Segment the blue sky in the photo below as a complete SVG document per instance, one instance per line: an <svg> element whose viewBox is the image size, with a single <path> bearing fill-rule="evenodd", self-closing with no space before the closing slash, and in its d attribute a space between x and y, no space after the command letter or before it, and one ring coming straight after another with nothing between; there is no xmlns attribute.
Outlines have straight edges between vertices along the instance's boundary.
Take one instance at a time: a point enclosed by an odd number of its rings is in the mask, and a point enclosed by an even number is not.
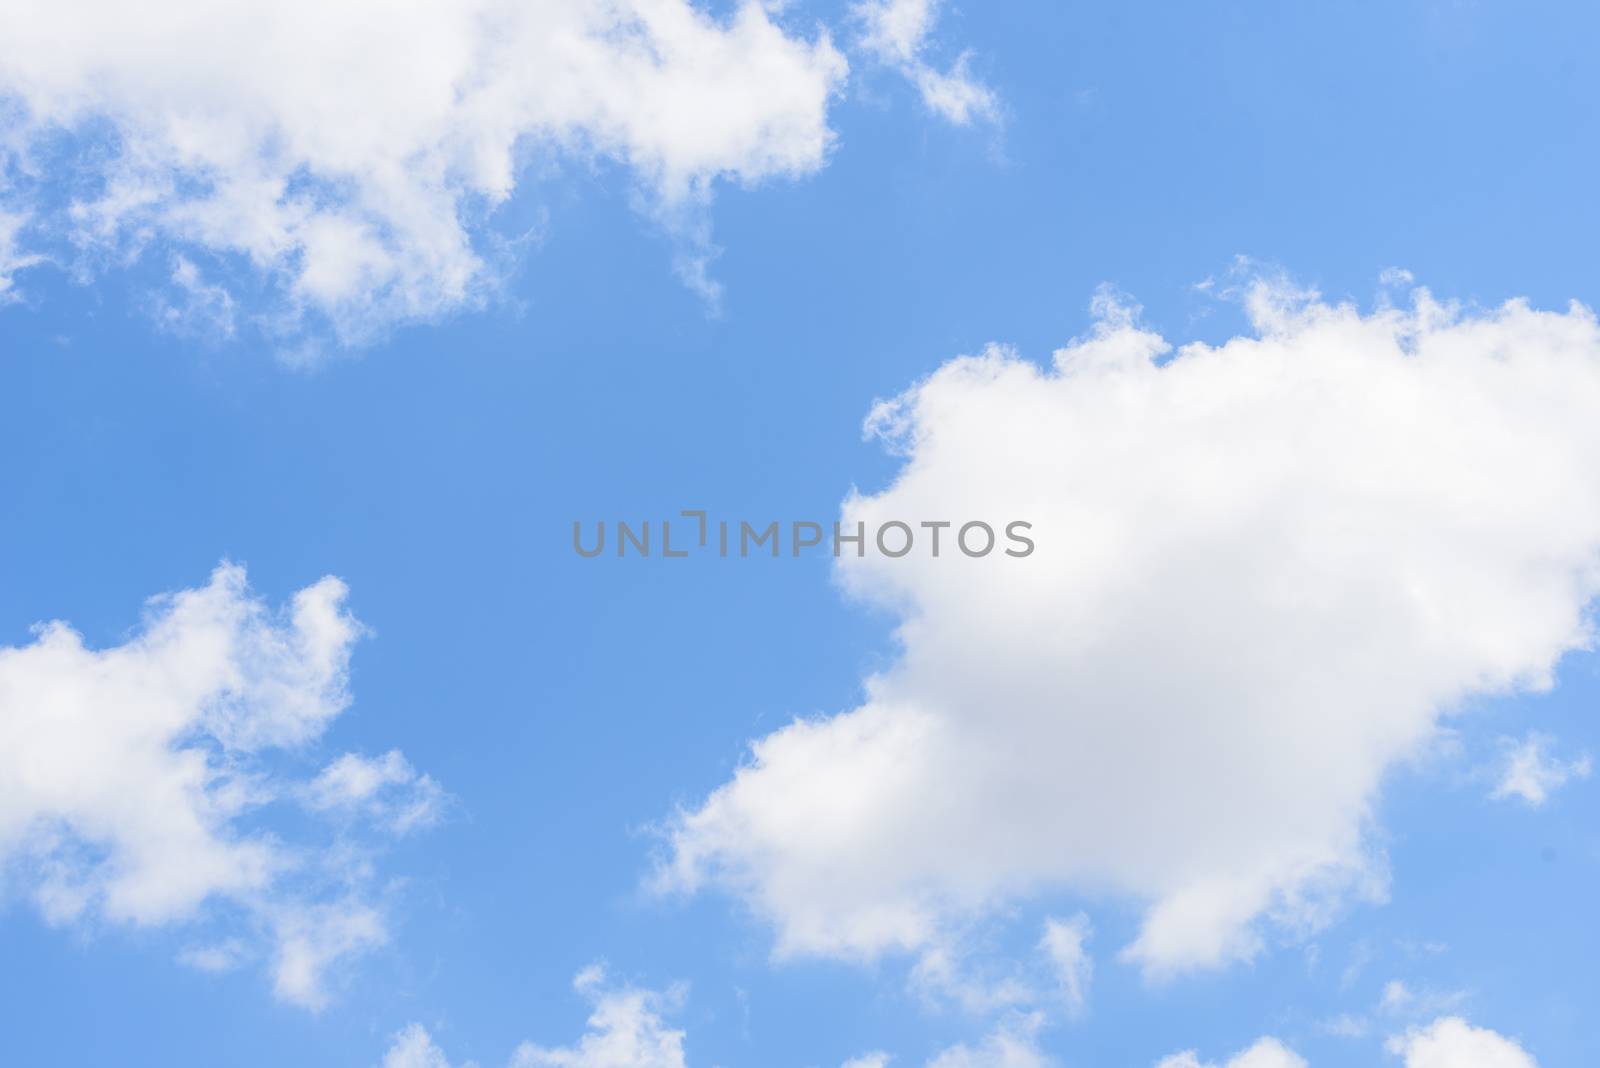
<svg viewBox="0 0 1600 1068"><path fill-rule="evenodd" d="M1594 1056L1596 796L1588 774L1600 669L1581 631L1600 548L1584 403L1600 354L1577 339L1587 371L1541 356L1551 324L1494 319L1513 297L1557 318L1597 300L1595 11L1578 4L1406 3L1336 5L945 5L905 52L845 4L793 5L743 48L749 84L710 87L704 100L779 98L771 129L708 106L663 114L649 93L596 120L586 109L517 132L509 186L393 179L379 133L347 140L376 163L315 147L285 166L327 219L373 218L383 266L321 247L303 219L255 249L235 235L257 205L241 194L210 231L183 213L226 184L232 150L184 158L167 121L218 79L217 113L248 99L197 37L132 36L109 50L28 7L0 18L0 205L19 221L0 329L0 623L0 706L16 779L52 760L63 785L0 791L0 1061L379 1065L414 1023L450 1063L506 1064L520 1042L574 1051L551 1065L672 1067L671 1059L602 1060L580 1045L592 1002L633 989L694 1066L829 1066L882 1050L898 1065L1153 1065L1186 1049L1214 1065L1560 1066ZM835 520L852 489L911 520L984 508L1121 512L1120 486L1169 500L1118 427L1170 458L1207 450L1206 424L1167 441L1161 393L1070 438L983 385L934 379L953 416L930 400L908 457L861 433L872 407L994 341L1040 368L1075 338L1163 336L1175 346L1274 333L1313 369L1336 333L1315 316L1345 301L1369 325L1417 286L1458 305L1458 326L1496 322L1528 374L1481 388L1445 362L1400 412L1288 393L1243 412L1254 452L1284 456L1290 482L1331 508L1313 539L1270 494L1242 544L1287 551L1248 575L1331 582L1280 620L1182 577L1235 566L1200 522L1121 560L1128 665L1182 680L1210 647L1161 644L1174 635L1292 630L1297 639L1237 646L1241 677L1189 704L1072 676L1071 623L1005 584L1088 603L1090 587L1022 559L993 601L942 563L837 573L830 558L583 560L570 550L573 520L656 519L699 507L725 518ZM1280 752L1248 732L1222 755L1315 778L1334 759L1293 742L1324 694L1375 738L1403 711L1411 733L1348 771L1367 786L1309 812L1348 879L1318 908L1249 906L1250 950L1223 949L1169 977L1123 954L1181 873L1121 848L1151 826L1123 793L1044 795L1056 809L1010 808L991 778L951 791L950 857L856 878L849 828L879 826L849 764L801 769L823 800L855 805L818 870L721 822L704 833L711 866L664 893L655 876L687 848L683 823L796 716L830 723L881 698L866 680L887 677L895 702L967 702L948 717L1017 717L1022 746L1055 714L1110 738L1114 723L1216 722L1206 736L1227 743L1229 694L1269 703L1289 726ZM236 679L192 706L192 723L160 742L260 776L268 801L210 817L216 842L273 841L299 868L247 892L216 886L161 917L119 914L120 809L158 806L114 752L29 740L76 693L33 650L41 621L66 620L90 650L138 646L147 598L205 586L220 561L239 563L270 612L331 574L366 632L348 644L349 678L284 676L329 705L320 726L281 745L229 749L207 710L243 692L244 716L284 714ZM945 908L907 945L858 944L833 931L786 955L783 934L815 887L835 919L904 873ZM273 977L291 917L332 902L380 917L382 936L331 959L312 996ZM312 782L338 756L394 751L411 769L377 793L319 806ZM1159 821L1198 797L1277 797L1230 763L1150 794ZM918 676L966 622L1018 654L1016 664ZM1081 998L1039 956L1041 925L1084 916ZM425 223L441 203L483 262L463 293ZM155 198L95 231L66 205L93 203L121 179ZM1215 848L1276 864L1285 826L1242 820ZM1518 745L1552 778L1548 797L1494 796ZM1409 631L1376 616L1403 570L1432 601ZM360 42L323 34L310 7L277 19L313 60ZM315 143L332 120L285 105L274 144ZM1089 302L1104 284L1143 306L1132 324L1099 326ZM416 36L371 25L400 71L432 68ZM1421 551L1388 569L1382 544L1411 502ZM669 84L698 91L704 59L659 43ZM271 67L287 99L328 89L314 65ZM76 909L50 911L53 862L88 896ZM1027 859L985 860L975 847L1016 827ZM1348 633L1371 631L1406 663L1373 667ZM127 690L110 674L82 716L113 715ZM638 59L627 51L574 91L599 94ZM925 94L930 77L966 87L967 111ZM956 453L1036 476L973 477ZM1423 315L1401 333L1467 345ZM207 946L229 959L220 972L181 962ZM136 175L113 162L131 146L152 149ZM1073 446L1099 474L1050 466ZM426 804L425 826L394 830L409 803ZM1275 327L1251 300L1299 309ZM245 30L211 50L253 56ZM573 977L599 961L607 976L580 992ZM1371 461L1324 462L1342 441ZM1310 884L1272 875L1272 893L1294 895ZM508 82L554 100L562 83ZM1293 442L1327 410L1328 436ZM1023 625L993 622L1009 596Z"/></svg>

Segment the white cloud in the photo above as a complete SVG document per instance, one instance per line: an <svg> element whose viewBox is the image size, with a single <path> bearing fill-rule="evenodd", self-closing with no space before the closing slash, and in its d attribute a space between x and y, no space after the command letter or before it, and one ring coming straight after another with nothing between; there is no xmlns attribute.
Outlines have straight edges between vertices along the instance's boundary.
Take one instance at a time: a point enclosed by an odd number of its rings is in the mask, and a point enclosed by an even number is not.
<svg viewBox="0 0 1600 1068"><path fill-rule="evenodd" d="M1562 654L1591 645L1587 607L1600 585L1600 330L1587 310L1542 313L1516 302L1486 313L1443 308L1420 290L1412 308L1363 313L1260 282L1245 297L1257 335L1171 351L1113 300L1098 301L1099 325L1042 369L998 348L950 363L873 417L906 459L887 491L846 501L843 521L1031 520L1037 549L1030 557L843 557L839 578L854 595L898 613L899 660L866 682L866 703L842 715L797 721L758 740L733 779L672 822L662 886L729 890L776 926L775 953L868 957L938 945L963 924L1048 888L1146 901L1144 925L1123 956L1157 977L1252 956L1270 931L1295 938L1327 922L1352 897L1384 894L1384 863L1365 835L1384 773L1431 743L1442 719L1470 695L1543 690Z"/></svg>
<svg viewBox="0 0 1600 1068"><path fill-rule="evenodd" d="M922 997L929 1008L937 1010L953 1006L970 1015L981 1016L1005 1013L1044 1020L1059 1016L1078 1017L1085 1011L1094 963L1085 946L1093 931L1087 916L1081 913L1068 919L1046 918L1033 956L1019 960L995 952L979 930L969 931L935 941L921 948L909 976L911 989Z"/></svg>
<svg viewBox="0 0 1600 1068"><path fill-rule="evenodd" d="M588 1030L573 1047L551 1048L525 1043L517 1049L510 1068L685 1068L684 1032L666 1027L660 1014L664 1007L677 1001L677 995L630 988L607 989L603 972L593 967L580 974L575 984L591 1001L593 1008L588 1021Z"/></svg>
<svg viewBox="0 0 1600 1068"><path fill-rule="evenodd" d="M667 1027L660 1014L678 1001L678 994L607 985L605 974L599 967L589 967L579 974L574 985L592 1003L586 1031L572 1046L553 1048L524 1043L514 1053L507 1068L686 1068L683 1046L684 1032ZM452 1068L449 1061L422 1026L413 1023L397 1034L383 1061L383 1068Z"/></svg>
<svg viewBox="0 0 1600 1068"><path fill-rule="evenodd" d="M329 965L385 940L381 916L359 893L360 870L338 850L297 848L250 821L264 806L303 791L274 772L268 761L274 751L307 746L348 706L347 666L360 627L344 608L345 586L331 577L299 591L287 613L274 613L248 590L243 569L224 564L204 587L152 599L140 631L119 646L94 651L64 622L42 625L33 644L0 649L0 858L51 923L96 919L141 926L207 922L215 911L241 910L273 936L274 986L285 999L315 1008L325 1000L322 978ZM249 954L237 936L180 953L181 961L206 970L225 970Z"/></svg>
<svg viewBox="0 0 1600 1068"><path fill-rule="evenodd" d="M977 1045L962 1043L940 1052L927 1063L927 1068L1051 1068L1056 1062L1041 1050L1036 1037L1043 1024L1043 1016L1037 1013L1012 1014L1004 1019Z"/></svg>
<svg viewBox="0 0 1600 1068"><path fill-rule="evenodd" d="M1370 1028L1370 1023L1365 1016L1349 1013L1343 1013L1319 1023L1319 1029L1325 1033L1345 1038L1357 1038L1365 1036Z"/></svg>
<svg viewBox="0 0 1600 1068"><path fill-rule="evenodd" d="M222 286L205 280L197 266L190 259L180 256L175 259L167 291L156 294L153 301L153 314L159 327L177 336L198 338L206 340L225 340L233 337L236 329L237 305L232 295Z"/></svg>
<svg viewBox="0 0 1600 1068"><path fill-rule="evenodd" d="M13 144L11 210L31 202L41 226L91 257L122 259L157 240L263 271L282 299L265 324L271 332L294 335L308 312L326 317L343 342L357 342L395 322L432 318L480 300L494 283L494 240L483 222L511 196L525 171L560 159L614 161L633 173L650 212L685 242L684 274L703 283L707 248L701 213L718 178L744 183L809 173L823 165L833 138L826 114L847 64L821 29L781 26L767 5L747 1L722 20L685 0L435 0L398 6L339 0L217 5L190 0L141 8L105 0L18 0L0 8L0 144ZM44 209L38 174L64 175L85 192L67 208ZM7 251L16 226L0 224L0 295L21 259ZM97 139L91 151L48 155L61 130Z"/></svg>
<svg viewBox="0 0 1600 1068"><path fill-rule="evenodd" d="M1589 777L1592 769L1591 757L1583 755L1569 761L1559 759L1550 753L1551 739L1536 733L1531 733L1518 743L1507 743L1504 747L1496 785L1489 796L1496 800L1518 799L1530 807L1541 807L1552 793L1571 780Z"/></svg>
<svg viewBox="0 0 1600 1068"><path fill-rule="evenodd" d="M916 86L927 108L958 126L999 117L999 100L994 92L970 74L970 54L962 53L947 71L941 71L924 60L927 43L938 18L941 0L865 0L850 9L861 28L859 47L880 62L893 67Z"/></svg>
<svg viewBox="0 0 1600 1068"><path fill-rule="evenodd" d="M1389 1051L1404 1058L1405 1068L1538 1068L1535 1059L1515 1042L1491 1030L1474 1027L1458 1017L1446 1017L1434 1021L1430 1026L1390 1039L1387 1045Z"/></svg>
<svg viewBox="0 0 1600 1068"><path fill-rule="evenodd" d="M235 937L217 943L189 947L178 954L179 962L202 972L221 973L231 971L239 966L247 952L243 942Z"/></svg>
<svg viewBox="0 0 1600 1068"><path fill-rule="evenodd" d="M1230 1058L1222 1068L1307 1068L1307 1062L1276 1039L1269 1037L1263 1037L1250 1047ZM1216 1066L1201 1062L1194 1051L1186 1051L1166 1057L1155 1068L1216 1068Z"/></svg>
<svg viewBox="0 0 1600 1068"><path fill-rule="evenodd" d="M1318 1028L1326 1033L1348 1038L1362 1037L1373 1030L1374 1019L1383 1017L1411 1021L1437 1016L1455 1009L1469 999L1469 992L1462 990L1448 990L1425 987L1415 989L1402 980L1396 979L1385 983L1370 1013L1357 1013L1345 1012L1321 1022Z"/></svg>
<svg viewBox="0 0 1600 1068"><path fill-rule="evenodd" d="M382 1062L382 1068L451 1068L450 1062L421 1025L412 1023L395 1035L393 1041Z"/></svg>
<svg viewBox="0 0 1600 1068"><path fill-rule="evenodd" d="M1434 1015L1456 1007L1468 998L1467 992L1456 990L1414 989L1399 979L1387 982L1381 993L1377 1007L1378 1012L1389 1015L1415 1018Z"/></svg>
<svg viewBox="0 0 1600 1068"><path fill-rule="evenodd" d="M355 753L345 753L328 765L305 790L307 805L315 811L357 814L382 823L401 834L436 823L440 817L444 796L438 784L427 774L417 772L398 750L392 750L378 758L367 758Z"/></svg>
<svg viewBox="0 0 1600 1068"><path fill-rule="evenodd" d="M1081 913L1066 920L1051 918L1046 921L1040 948L1045 954L1055 974L1062 1001L1070 1015L1080 1015L1085 1007L1093 969L1093 961L1085 946L1093 931L1087 915Z"/></svg>
<svg viewBox="0 0 1600 1068"><path fill-rule="evenodd" d="M18 300L15 284L15 273L42 262L42 257L37 254L25 253L22 249L21 233L27 221L25 215L0 208L0 307Z"/></svg>
<svg viewBox="0 0 1600 1068"><path fill-rule="evenodd" d="M873 1052L862 1056L850 1059L843 1064L840 1068L888 1068L891 1058L888 1054L881 1052Z"/></svg>
<svg viewBox="0 0 1600 1068"><path fill-rule="evenodd" d="M276 941L272 968L275 993L285 1001L311 1008L322 1008L328 1001L324 980L328 969L340 961L384 944L387 936L382 915L378 909L360 899L327 903L292 903L267 909Z"/></svg>

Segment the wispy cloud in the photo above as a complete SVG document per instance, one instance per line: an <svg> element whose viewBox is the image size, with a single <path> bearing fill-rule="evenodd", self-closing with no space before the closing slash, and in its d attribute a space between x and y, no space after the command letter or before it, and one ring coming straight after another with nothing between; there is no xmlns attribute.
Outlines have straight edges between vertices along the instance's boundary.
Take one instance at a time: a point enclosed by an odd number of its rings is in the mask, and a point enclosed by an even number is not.
<svg viewBox="0 0 1600 1068"><path fill-rule="evenodd" d="M1592 760L1587 754L1564 760L1552 754L1553 740L1544 735L1530 732L1522 741L1503 740L1500 759L1494 770L1497 781L1489 796L1496 800L1517 800L1530 807L1542 807L1553 793L1572 780L1586 778L1592 773Z"/></svg>
<svg viewBox="0 0 1600 1068"><path fill-rule="evenodd" d="M961 52L947 69L941 70L926 59L930 40L939 17L942 0L865 0L850 9L860 29L858 47L878 61L898 71L916 87L926 108L957 126L999 118L999 97L995 91L971 74L971 53Z"/></svg>

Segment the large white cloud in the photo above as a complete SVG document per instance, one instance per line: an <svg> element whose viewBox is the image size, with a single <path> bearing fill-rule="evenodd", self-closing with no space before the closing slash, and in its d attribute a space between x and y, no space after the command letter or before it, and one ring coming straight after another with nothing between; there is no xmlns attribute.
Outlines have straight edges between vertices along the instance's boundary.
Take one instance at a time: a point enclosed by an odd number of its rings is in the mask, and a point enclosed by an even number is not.
<svg viewBox="0 0 1600 1068"><path fill-rule="evenodd" d="M1251 956L1274 930L1290 936L1323 923L1352 895L1382 896L1385 868L1368 835L1383 775L1425 746L1466 697L1546 688L1559 657L1592 642L1587 608L1600 586L1600 330L1589 311L1539 312L1517 301L1487 312L1444 307L1419 290L1412 307L1361 311L1261 281L1246 296L1254 335L1172 350L1124 307L1102 298L1097 327L1041 368L1000 347L952 362L874 415L869 425L904 451L905 464L888 490L845 502L845 522L1031 520L1037 551L1024 558L944 553L840 560L840 579L857 596L898 613L901 655L866 683L866 702L849 713L797 721L758 740L732 780L673 821L662 881L677 888L723 887L776 925L776 953L870 957L886 951L930 952L965 923L1040 890L1067 890L1146 902L1142 930L1122 954L1156 977Z"/></svg>
<svg viewBox="0 0 1600 1068"><path fill-rule="evenodd" d="M360 627L344 608L345 586L332 577L299 591L287 613L275 613L249 591L241 567L219 567L206 586L152 599L141 629L120 646L95 651L63 622L45 624L30 645L0 648L0 860L12 888L31 896L46 918L57 924L92 919L142 926L194 923L203 932L212 913L242 912L248 920L215 944L191 946L181 958L211 971L232 966L253 951L245 939L265 930L276 991L289 1001L314 1007L325 1001L324 971L335 962L385 941L383 917L361 886L362 840L353 834L334 851L297 846L251 821L268 806L313 795L272 766L274 751L305 749L349 703L346 667ZM394 781L405 763L397 754L383 760L400 818L415 809L417 780ZM318 797L351 797L352 790L336 788L358 756L348 755L317 779ZM376 786L358 799L371 803ZM438 796L429 779L425 798Z"/></svg>
<svg viewBox="0 0 1600 1068"><path fill-rule="evenodd" d="M282 291L275 330L291 334L307 310L326 316L347 342L395 321L431 317L475 300L492 281L491 248L474 235L484 214L509 197L526 167L561 156L617 161L633 171L651 211L688 243L682 267L693 283L707 288L700 209L718 177L743 182L808 173L822 165L833 139L826 113L847 66L826 33L798 15L790 28L753 0L720 19L685 0L447 0L397 5L358 0L309 0L221 5L190 0L141 7L100 0L14 0L0 9L0 155L10 146L11 215L0 215L0 297L11 269L27 264L13 242L20 205L28 201L38 226L98 255L124 255L154 240L241 258L265 272ZM62 130L88 136L81 150L60 151Z"/></svg>

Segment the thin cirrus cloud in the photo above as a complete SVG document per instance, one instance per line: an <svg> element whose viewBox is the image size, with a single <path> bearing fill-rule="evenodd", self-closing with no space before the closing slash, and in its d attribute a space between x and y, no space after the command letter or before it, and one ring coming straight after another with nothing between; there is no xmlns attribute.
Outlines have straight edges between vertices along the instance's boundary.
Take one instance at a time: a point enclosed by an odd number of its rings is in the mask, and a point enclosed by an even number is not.
<svg viewBox="0 0 1600 1068"><path fill-rule="evenodd" d="M47 921L58 925L104 922L142 928L174 928L193 940L178 959L203 971L222 971L265 957L279 998L313 1009L326 1003L328 970L387 941L383 909L367 885L370 856L378 847L358 818L345 821L333 844L287 842L257 819L277 805L313 810L375 805L387 830L403 831L427 823L441 796L433 781L415 773L397 752L373 761L348 753L307 783L274 767L273 756L311 746L348 705L347 673L350 652L362 629L344 607L345 586L330 576L298 592L286 612L275 613L249 590L242 567L222 565L205 586L152 599L140 630L121 645L93 650L64 622L45 624L30 645L0 649L0 859L12 888L27 894Z"/></svg>
<svg viewBox="0 0 1600 1068"><path fill-rule="evenodd" d="M1451 307L1416 289L1409 307L1335 305L1281 281L1259 280L1245 290L1252 334L1176 350L1113 298L1097 300L1098 324L1042 368L1001 347L952 361L871 416L868 425L905 456L888 489L844 502L845 523L977 518L1032 521L1033 556L843 557L838 576L848 592L898 614L898 661L865 681L866 702L842 714L796 721L757 740L733 779L669 821L661 887L731 893L774 927L776 956L939 956L972 924L1045 891L1143 903L1142 927L1119 954L1154 980L1250 958L1272 940L1304 937L1353 902L1387 895L1386 865L1372 833L1384 773L1426 749L1469 697L1548 689L1559 658L1593 643L1588 607L1600 583L1600 328L1586 308L1539 312L1518 301L1484 312Z"/></svg>
<svg viewBox="0 0 1600 1068"><path fill-rule="evenodd" d="M0 193L0 297L32 240L76 250L81 262L132 257L152 243L245 262L269 280L280 299L263 317L268 331L293 336L319 315L344 343L359 343L392 323L431 318L478 301L494 284L493 247L480 223L511 196L524 169L557 158L616 161L634 174L649 214L674 231L685 251L679 265L689 282L714 297L702 210L718 178L744 183L809 174L822 166L834 139L827 113L848 69L826 31L799 16L782 22L762 3L746 2L721 20L685 0L475 0L391 6L348 0L235 5L180 2L144 8L93 0L65 4L22 0L0 9ZM46 173L71 176L70 198L44 185ZM89 137L90 145L62 147L62 134Z"/></svg>

